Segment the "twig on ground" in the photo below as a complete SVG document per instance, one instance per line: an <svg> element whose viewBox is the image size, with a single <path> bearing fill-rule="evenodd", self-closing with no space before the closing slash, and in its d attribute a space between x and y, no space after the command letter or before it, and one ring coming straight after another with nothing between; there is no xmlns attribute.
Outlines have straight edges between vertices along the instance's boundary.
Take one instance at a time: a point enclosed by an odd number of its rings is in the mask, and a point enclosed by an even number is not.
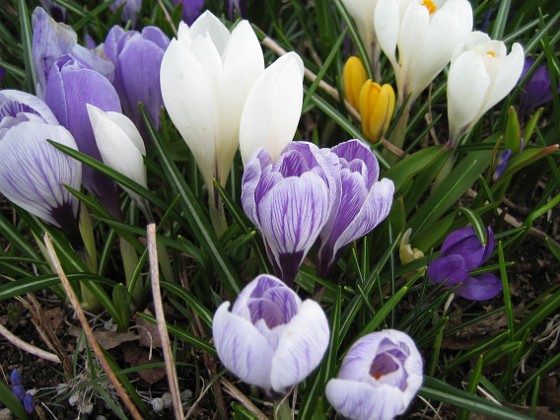
<svg viewBox="0 0 560 420"><path fill-rule="evenodd" d="M51 362L56 363L61 363L61 361L57 355L46 351L32 345L22 340L18 337L13 334L0 323L0 335L7 339L10 343L24 351L38 357Z"/></svg>
<svg viewBox="0 0 560 420"><path fill-rule="evenodd" d="M227 393L237 400L248 410L255 415L258 420L268 420L267 416L258 409L247 396L238 389L235 385L225 378L221 378L221 381Z"/></svg>
<svg viewBox="0 0 560 420"><path fill-rule="evenodd" d="M123 403L134 419L140 420L143 418L137 408L131 400L126 391L111 368L103 353L103 351L95 337L77 297L68 280L63 270L49 235L45 232L44 240L49 256L68 298L74 309L90 345L98 359L100 365L117 392Z"/></svg>
<svg viewBox="0 0 560 420"><path fill-rule="evenodd" d="M153 299L158 330L160 336L167 375L168 382L174 409L175 419L183 419L184 417L179 389L178 380L170 341L165 320L159 278L159 268L157 251L156 232L155 224L151 223L147 227L147 233L148 249Z"/></svg>

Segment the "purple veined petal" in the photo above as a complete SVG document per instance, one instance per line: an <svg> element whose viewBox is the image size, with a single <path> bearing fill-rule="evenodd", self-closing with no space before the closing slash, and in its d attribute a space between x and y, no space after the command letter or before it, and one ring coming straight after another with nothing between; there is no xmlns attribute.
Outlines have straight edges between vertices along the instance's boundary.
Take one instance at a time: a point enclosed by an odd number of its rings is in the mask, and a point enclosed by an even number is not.
<svg viewBox="0 0 560 420"><path fill-rule="evenodd" d="M433 282L437 284L442 284L445 286L452 286L465 281L468 277L469 270L466 266L464 258L459 253L437 258L436 260L432 261L428 267L427 272L428 278Z"/></svg>
<svg viewBox="0 0 560 420"><path fill-rule="evenodd" d="M71 51L73 47L77 44L77 35L70 26L63 24L59 24L51 18L43 8L38 7L33 10L32 19L33 36L32 39L32 51L35 71L39 87L37 92L40 97L44 97L47 80L48 75L52 65L59 57Z"/></svg>
<svg viewBox="0 0 560 420"><path fill-rule="evenodd" d="M213 319L213 333L214 343L219 357L224 366L238 377L245 382L270 390L271 386L271 367L274 350L250 321L228 311L229 302L225 302L217 310Z"/></svg>
<svg viewBox="0 0 560 420"><path fill-rule="evenodd" d="M352 167L352 162L356 161L363 165L364 171L363 175L365 176L367 181L365 184L368 189L372 187L374 183L378 181L379 175L379 165L375 156L366 144L361 141L356 139L352 139L335 146L330 150L344 161L340 163L342 167Z"/></svg>
<svg viewBox="0 0 560 420"><path fill-rule="evenodd" d="M287 388L300 382L312 372L320 363L328 347L330 333L327 319L325 313L317 302L311 300L307 300L302 303L297 314L291 320L282 333L278 346L272 360L271 371L271 384L273 389L278 392L282 392Z"/></svg>
<svg viewBox="0 0 560 420"><path fill-rule="evenodd" d="M325 183L320 177L312 173L308 172L299 177L293 177L287 178L271 188L262 199L257 209L259 222L264 239L272 251L278 264L282 270L284 281L290 282L294 279L285 277L288 272L290 277L295 275L305 255L309 251L327 220L329 208L328 196L329 192ZM281 259L281 256L297 256L295 259Z"/></svg>
<svg viewBox="0 0 560 420"><path fill-rule="evenodd" d="M485 254L485 250L477 236L472 226L467 226L451 233L443 242L440 255L447 256L454 254L461 255L464 259L467 270L471 270L480 267L483 261L483 257Z"/></svg>
<svg viewBox="0 0 560 420"><path fill-rule="evenodd" d="M501 279L491 273L484 273L475 277L468 277L463 283L455 292L456 295L475 301L483 301L491 299L497 296L502 291L502 284Z"/></svg>
<svg viewBox="0 0 560 420"><path fill-rule="evenodd" d="M242 180L241 200L243 209L250 219L255 224L260 228L258 221L256 193L257 187L259 184L263 172L263 168L272 166L272 162L269 154L263 149L261 149L254 152L248 160L245 165Z"/></svg>
<svg viewBox="0 0 560 420"><path fill-rule="evenodd" d="M326 396L329 402L335 409L339 413L346 418L354 420L391 420L397 415L404 412L407 407L403 400L403 393L396 388L388 386L383 386L373 387L367 383L344 379L332 379L327 383L326 390Z"/></svg>
<svg viewBox="0 0 560 420"><path fill-rule="evenodd" d="M76 148L76 144L70 133L63 127L34 122L24 122L13 128L9 132L0 143L0 192L13 202L32 214L58 227L72 224L72 220L77 223L78 200L63 186L67 185L75 189L80 189L82 167L80 163L54 148L46 139L51 139L69 147Z"/></svg>
<svg viewBox="0 0 560 420"><path fill-rule="evenodd" d="M81 45L75 45L70 54L83 64L91 68L106 78L113 83L115 67L112 61L106 58L103 51L103 45L100 45L95 48L91 49L86 48Z"/></svg>
<svg viewBox="0 0 560 420"><path fill-rule="evenodd" d="M117 63L119 53L120 53L119 43L121 39L126 33L122 27L115 25L109 31L105 39L104 46L104 52L108 59L112 61L114 64Z"/></svg>
<svg viewBox="0 0 560 420"><path fill-rule="evenodd" d="M142 29L141 34L144 39L152 42L158 46L164 51L166 50L170 43L170 39L159 27L155 26L147 26Z"/></svg>

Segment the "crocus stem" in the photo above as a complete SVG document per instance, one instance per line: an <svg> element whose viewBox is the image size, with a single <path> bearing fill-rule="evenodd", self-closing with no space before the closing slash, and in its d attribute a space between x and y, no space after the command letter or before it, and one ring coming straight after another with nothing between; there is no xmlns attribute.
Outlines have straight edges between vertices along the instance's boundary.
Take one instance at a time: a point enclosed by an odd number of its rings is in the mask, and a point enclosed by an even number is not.
<svg viewBox="0 0 560 420"><path fill-rule="evenodd" d="M447 159L444 164L444 165L437 175L434 182L433 188L436 188L448 177L452 170L455 162L455 156L454 149L449 150Z"/></svg>
<svg viewBox="0 0 560 420"><path fill-rule="evenodd" d="M85 249L85 254L83 258L91 272L93 273L97 272L97 253L95 244L95 240L93 232L93 227L90 214L88 209L84 203L81 203L79 221L79 228Z"/></svg>
<svg viewBox="0 0 560 420"><path fill-rule="evenodd" d="M217 190L214 187L211 194L209 194L209 206L210 216L214 230L219 238L227 229L227 223L222 200Z"/></svg>
<svg viewBox="0 0 560 420"><path fill-rule="evenodd" d="M410 101L404 105L404 108L395 126L389 139L389 142L401 150L403 148L406 132L411 110ZM394 164L398 158L398 157L388 152L385 148L383 157L385 157L389 163Z"/></svg>
<svg viewBox="0 0 560 420"><path fill-rule="evenodd" d="M282 398L284 399L274 401L274 420L291 420L292 416L291 409L289 405L288 398Z"/></svg>

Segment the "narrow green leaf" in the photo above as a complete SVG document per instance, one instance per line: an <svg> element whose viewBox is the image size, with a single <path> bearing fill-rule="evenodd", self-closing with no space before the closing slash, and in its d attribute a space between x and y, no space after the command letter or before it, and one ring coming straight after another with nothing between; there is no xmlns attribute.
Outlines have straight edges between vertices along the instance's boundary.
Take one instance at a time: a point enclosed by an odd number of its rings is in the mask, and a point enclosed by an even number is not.
<svg viewBox="0 0 560 420"><path fill-rule="evenodd" d="M7 385L0 381L0 402L6 406L16 416L20 419L25 420L29 418L26 413L21 402L19 400L13 393L11 389Z"/></svg>
<svg viewBox="0 0 560 420"><path fill-rule="evenodd" d="M469 208L465 207L460 207L459 209L467 218L473 227L478 238L484 247L487 243L487 235L488 235L486 226L482 220L479 214Z"/></svg>
<svg viewBox="0 0 560 420"><path fill-rule="evenodd" d="M212 325L213 313L203 305L195 295L184 288L174 284L168 282L162 281L160 284L163 289L179 298L183 299L197 314L206 325L211 329Z"/></svg>

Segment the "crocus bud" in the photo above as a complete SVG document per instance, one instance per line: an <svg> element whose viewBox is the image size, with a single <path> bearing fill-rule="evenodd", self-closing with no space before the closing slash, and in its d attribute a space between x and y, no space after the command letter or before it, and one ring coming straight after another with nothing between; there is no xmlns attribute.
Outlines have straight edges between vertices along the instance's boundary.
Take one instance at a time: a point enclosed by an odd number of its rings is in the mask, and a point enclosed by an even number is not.
<svg viewBox="0 0 560 420"><path fill-rule="evenodd" d="M367 73L361 60L355 56L350 56L343 66L343 89L346 100L359 112L360 103L359 99L361 90L367 79Z"/></svg>
<svg viewBox="0 0 560 420"><path fill-rule="evenodd" d="M420 94L443 69L450 61L455 51L462 46L473 25L473 14L471 5L468 0L422 1L378 0L374 14L374 26L379 44L393 66L398 92L398 101L401 105L409 96L409 104L413 103Z"/></svg>
<svg viewBox="0 0 560 420"><path fill-rule="evenodd" d="M35 410L35 405L34 403L33 396L30 392L26 392L23 398L22 402L25 410L28 414L32 414Z"/></svg>
<svg viewBox="0 0 560 420"><path fill-rule="evenodd" d="M502 290L502 281L492 273L484 273L474 277L469 275L470 271L480 268L492 253L494 246L494 235L491 228L487 227L487 244L483 245L471 225L452 232L443 242L439 257L428 266L427 273L429 279L435 283L447 286L458 286L454 293L469 300L481 301L493 298Z"/></svg>
<svg viewBox="0 0 560 420"><path fill-rule="evenodd" d="M186 24L190 26L199 16L202 9L205 3L205 0L172 0L175 6L181 3L182 7L182 16L183 20Z"/></svg>
<svg viewBox="0 0 560 420"><path fill-rule="evenodd" d="M303 260L328 220L330 210L336 202L340 200L340 181L338 157L327 149L319 149L314 144L306 142L292 142L282 152L279 158L274 163L266 151L261 149L254 153L246 163L242 181L242 205L245 212L262 233L269 258L279 276L288 284L292 283Z"/></svg>
<svg viewBox="0 0 560 420"><path fill-rule="evenodd" d="M257 78L246 100L241 118L239 131L240 151L244 163L254 151L262 147L269 153L273 161L277 159L284 147L292 140L297 129L301 113L303 100L303 85L304 67L301 58L293 51L280 57L262 73Z"/></svg>
<svg viewBox="0 0 560 420"><path fill-rule="evenodd" d="M239 142L239 125L244 104L248 94L256 79L264 69L263 54L258 40L248 21L242 21L237 24L231 33L214 15L207 11L196 20L190 28L181 21L177 38L172 40L163 57L160 77L163 100L169 115L192 153L209 191L213 191L213 177L222 185L225 185Z"/></svg>
<svg viewBox="0 0 560 420"><path fill-rule="evenodd" d="M407 264L414 261L424 257L424 253L417 248L412 248L410 242L410 236L412 231L409 227L404 233L401 239L399 249L399 257L402 264Z"/></svg>
<svg viewBox="0 0 560 420"><path fill-rule="evenodd" d="M404 413L422 384L423 365L421 356L413 340L406 334L400 331L390 329L369 334L356 341L345 357L336 379L332 379L327 383L326 396L330 403L340 415L353 420L389 420Z"/></svg>
<svg viewBox="0 0 560 420"><path fill-rule="evenodd" d="M392 86L388 84L380 85L369 80L364 83L360 92L359 101L359 107L362 126L362 130L368 139L375 143L381 139L387 131L392 118L395 106L395 94Z"/></svg>
<svg viewBox="0 0 560 420"><path fill-rule="evenodd" d="M117 92L109 80L93 69L71 55L64 55L55 62L49 74L45 101L50 107L60 123L70 131L76 140L80 152L101 161L101 156L97 147L86 107L87 102L105 111L121 112L121 108ZM84 166L84 184L116 217L119 213L118 196L115 183L89 166Z"/></svg>
<svg viewBox="0 0 560 420"><path fill-rule="evenodd" d="M123 114L115 112L104 112L100 109L87 103L87 108L97 145L104 163L119 172L143 186L147 188L146 170L144 164L143 158L146 152L143 140L137 128L131 120ZM139 205L144 206L144 202L138 194L125 187L123 187Z"/></svg>
<svg viewBox="0 0 560 420"><path fill-rule="evenodd" d="M531 76L523 86L523 89L520 95L521 107L521 114L525 115L534 109L539 107L553 100L553 94L551 78L546 64L541 64L536 69ZM524 62L523 70L520 79L524 78L536 61L528 57ZM557 87L557 92L560 92L560 86Z"/></svg>
<svg viewBox="0 0 560 420"><path fill-rule="evenodd" d="M393 201L394 185L392 181L388 179L379 180L379 166L377 160L371 150L365 144L358 140L349 140L330 149L337 156L339 162L338 175L340 179L340 199L331 204L329 219L319 236L320 246L317 255L317 270L319 275L325 277L331 269L347 245L372 231L375 227L385 219L389 213Z"/></svg>
<svg viewBox="0 0 560 420"><path fill-rule="evenodd" d="M523 70L524 54L523 49L519 43L514 43L510 54L508 54L504 43L500 41L492 41L486 34L475 32L469 36L466 46L467 50L458 55L452 62L449 70L447 88L448 116L451 142L456 145L460 137L477 123L480 117L501 100L514 88Z"/></svg>
<svg viewBox="0 0 560 420"><path fill-rule="evenodd" d="M268 275L261 275L256 278L242 290L230 311L230 302L223 302L215 314L213 320L213 333L214 343L219 357L224 366L243 381L262 388L269 394L271 390L281 393L306 378L320 363L329 344L329 327L326 315L318 303L310 299L302 301L294 291L275 277Z"/></svg>
<svg viewBox="0 0 560 420"><path fill-rule="evenodd" d="M104 43L104 50L106 55L115 64L115 75L113 83L119 96L123 111L134 123L138 127L144 127L138 104L140 101L144 106L156 129L160 127L160 116L163 103L160 87L160 70L164 52L169 44L169 39L159 28L152 26L144 27L141 33L136 31L126 31L115 25L109 32Z"/></svg>

